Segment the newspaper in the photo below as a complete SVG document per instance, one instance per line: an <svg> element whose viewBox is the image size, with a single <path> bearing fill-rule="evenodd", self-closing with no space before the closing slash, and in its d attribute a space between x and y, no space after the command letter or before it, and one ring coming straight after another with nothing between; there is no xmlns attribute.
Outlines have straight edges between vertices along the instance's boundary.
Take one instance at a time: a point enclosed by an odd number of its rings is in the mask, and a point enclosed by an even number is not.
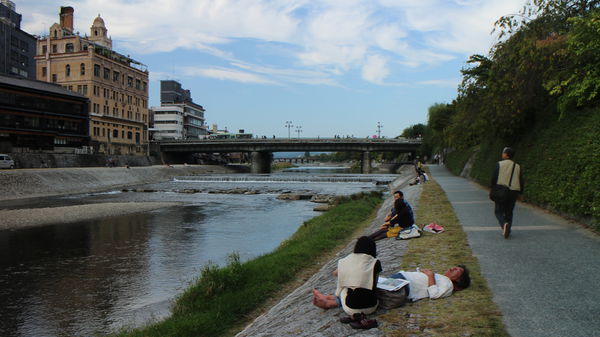
<svg viewBox="0 0 600 337"><path fill-rule="evenodd" d="M394 291L398 290L407 285L411 282L408 281L403 279L388 278L379 276L378 279L377 287L384 290L390 291Z"/></svg>

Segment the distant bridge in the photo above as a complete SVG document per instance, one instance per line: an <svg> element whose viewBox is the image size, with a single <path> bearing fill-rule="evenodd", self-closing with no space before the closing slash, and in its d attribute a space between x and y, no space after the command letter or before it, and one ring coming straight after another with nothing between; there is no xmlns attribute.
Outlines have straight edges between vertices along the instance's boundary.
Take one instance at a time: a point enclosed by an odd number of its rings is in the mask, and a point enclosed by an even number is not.
<svg viewBox="0 0 600 337"><path fill-rule="evenodd" d="M191 162L190 158L193 153L213 153L246 152L251 153L253 173L270 173L271 152L362 152L362 173L370 173L370 152L409 152L414 154L422 144L421 140L401 138L394 139L324 138L305 138L295 139L275 138L273 139L226 139L204 140L163 140L157 143L163 156L173 162L181 161L186 162Z"/></svg>

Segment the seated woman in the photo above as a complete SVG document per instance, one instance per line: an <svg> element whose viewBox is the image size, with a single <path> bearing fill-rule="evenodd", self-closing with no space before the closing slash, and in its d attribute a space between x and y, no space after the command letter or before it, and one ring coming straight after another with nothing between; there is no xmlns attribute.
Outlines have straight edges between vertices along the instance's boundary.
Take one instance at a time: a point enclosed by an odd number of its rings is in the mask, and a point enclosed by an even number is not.
<svg viewBox="0 0 600 337"><path fill-rule="evenodd" d="M376 244L371 238L364 236L358 239L354 248L354 252L343 258L338 261L338 267L334 274L337 278L337 286L335 295L326 295L313 288L313 304L319 308L326 309L340 307L353 318L341 319L345 323L351 323L353 328L366 329L378 326L376 320L367 320L365 315L373 313L377 308L378 303L376 291L378 275L382 270L381 263L376 257Z"/></svg>
<svg viewBox="0 0 600 337"><path fill-rule="evenodd" d="M408 202L403 199L403 194L400 190L395 193L400 193L400 197L394 201L394 215L387 221L381 226L379 230L369 235L369 237L376 241L387 237L388 230L392 227L398 226L402 229L410 227L414 224L414 217L413 213L412 208Z"/></svg>

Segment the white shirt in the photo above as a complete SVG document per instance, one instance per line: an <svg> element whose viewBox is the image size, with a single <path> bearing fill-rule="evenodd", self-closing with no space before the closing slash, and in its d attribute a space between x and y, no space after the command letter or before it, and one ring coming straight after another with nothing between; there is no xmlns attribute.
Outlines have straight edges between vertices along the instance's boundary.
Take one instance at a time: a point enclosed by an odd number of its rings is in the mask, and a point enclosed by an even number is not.
<svg viewBox="0 0 600 337"><path fill-rule="evenodd" d="M428 286L428 276L421 272L410 272L400 271L409 282L410 292L408 298L412 301L416 301L425 298L436 299L450 296L453 291L453 283L448 277L438 274L434 274L434 276L436 285Z"/></svg>

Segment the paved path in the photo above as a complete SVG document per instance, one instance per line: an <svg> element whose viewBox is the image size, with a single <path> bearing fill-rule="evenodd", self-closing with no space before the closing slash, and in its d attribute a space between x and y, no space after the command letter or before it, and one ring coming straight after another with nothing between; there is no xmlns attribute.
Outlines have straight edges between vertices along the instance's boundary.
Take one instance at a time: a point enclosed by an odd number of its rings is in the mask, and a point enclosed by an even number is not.
<svg viewBox="0 0 600 337"><path fill-rule="evenodd" d="M506 240L502 237L500 228L493 214L493 204L488 198L488 192L472 182L453 175L442 166L429 165L432 175L445 191L467 235L474 254L478 258L483 275L487 280L496 302L504 316L504 322L511 337L587 337L600 336L600 237L576 224L519 202L515 208L514 221L510 238Z"/></svg>

